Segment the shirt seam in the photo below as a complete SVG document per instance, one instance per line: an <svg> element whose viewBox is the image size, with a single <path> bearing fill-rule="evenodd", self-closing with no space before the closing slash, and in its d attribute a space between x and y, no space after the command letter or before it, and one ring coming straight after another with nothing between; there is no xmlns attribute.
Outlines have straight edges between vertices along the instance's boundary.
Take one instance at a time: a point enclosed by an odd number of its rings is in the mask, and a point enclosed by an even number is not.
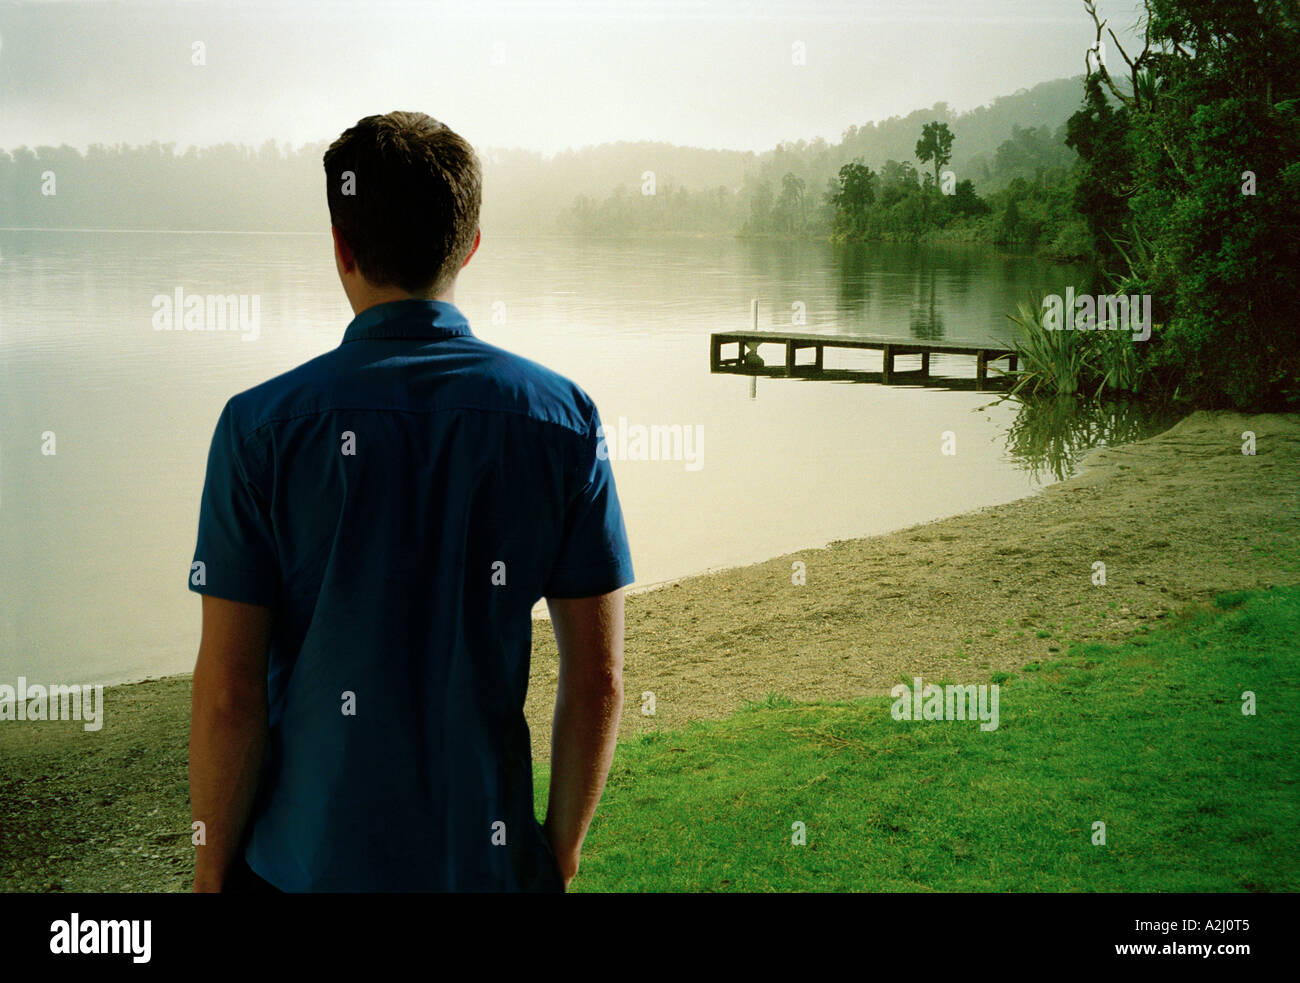
<svg viewBox="0 0 1300 983"><path fill-rule="evenodd" d="M380 328L365 329L350 338L346 336L340 341L340 345L364 341L442 340L458 337L476 337L466 324L463 329L446 329L436 333L426 334L417 332L429 329L419 329L415 332L407 332L398 330L391 333Z"/></svg>

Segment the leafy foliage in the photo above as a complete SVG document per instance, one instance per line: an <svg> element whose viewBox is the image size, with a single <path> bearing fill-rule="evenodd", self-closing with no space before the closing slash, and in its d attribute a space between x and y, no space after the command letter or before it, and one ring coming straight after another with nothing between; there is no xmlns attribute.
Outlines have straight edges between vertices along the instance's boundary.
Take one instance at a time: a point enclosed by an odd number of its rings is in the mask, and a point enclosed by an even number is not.
<svg viewBox="0 0 1300 983"><path fill-rule="evenodd" d="M1165 323L1143 350L1144 369L1159 385L1199 404L1254 410L1295 409L1300 403L1300 349L1288 287L1300 263L1300 21L1295 3L1216 3L1205 0L1145 0L1147 47L1133 59L1123 53L1130 78L1116 82L1099 62L1087 80L1085 106L1068 122L1069 141L1082 160L1076 200L1106 266L1119 268L1113 278L1151 293ZM1101 38L1104 23L1089 3ZM1123 249L1140 241L1142 249Z"/></svg>
<svg viewBox="0 0 1300 983"><path fill-rule="evenodd" d="M923 125L922 136L916 145L915 154L916 158L923 163L934 161L934 184L939 185L939 169L950 162L954 136L946 123L935 121Z"/></svg>
<svg viewBox="0 0 1300 983"><path fill-rule="evenodd" d="M1012 341L1020 365L1010 395L1035 397L1135 393L1140 390L1143 378L1131 334L1124 331L1064 329L1050 330L1044 325L1044 299L1039 298L1038 302L1020 301L1015 312L1007 316L1018 328L1017 337ZM1074 327L1079 328L1083 322L1076 318Z"/></svg>

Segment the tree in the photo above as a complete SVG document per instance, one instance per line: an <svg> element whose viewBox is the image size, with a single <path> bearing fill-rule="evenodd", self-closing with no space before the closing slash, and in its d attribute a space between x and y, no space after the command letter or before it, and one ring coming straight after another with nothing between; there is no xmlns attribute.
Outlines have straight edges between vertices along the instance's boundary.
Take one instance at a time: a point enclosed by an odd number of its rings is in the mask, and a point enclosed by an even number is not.
<svg viewBox="0 0 1300 983"><path fill-rule="evenodd" d="M806 183L790 171L782 177L782 189L773 209L773 221L777 228L788 234L795 234L803 231L805 220L804 207Z"/></svg>
<svg viewBox="0 0 1300 983"><path fill-rule="evenodd" d="M973 183L969 180L963 180L956 183L954 195L949 199L952 212L960 216L966 216L986 214L990 210L988 204L975 193Z"/></svg>
<svg viewBox="0 0 1300 983"><path fill-rule="evenodd" d="M997 241L1004 244L1018 242L1022 222L1019 209L1013 197L1007 203L1000 223Z"/></svg>
<svg viewBox="0 0 1300 983"><path fill-rule="evenodd" d="M1085 217L1093 237L1094 250L1103 268L1115 268L1122 258L1115 242L1127 239L1126 225L1130 218L1128 196L1132 191L1134 162L1130 136L1131 126L1128 107L1115 108L1106 97L1099 79L1095 76L1086 80L1084 106L1068 119L1066 144L1079 154L1074 200L1077 211Z"/></svg>
<svg viewBox="0 0 1300 983"><path fill-rule="evenodd" d="M876 174L859 158L840 167L838 174L838 182L828 199L835 208L834 231L851 236L860 236L865 232L868 213L875 201Z"/></svg>
<svg viewBox="0 0 1300 983"><path fill-rule="evenodd" d="M954 138L947 124L935 121L924 124L921 138L917 143L915 153L918 160L923 164L933 160L935 185L939 185L939 168L948 165L951 158L951 150Z"/></svg>
<svg viewBox="0 0 1300 983"><path fill-rule="evenodd" d="M1300 353L1290 296L1294 271L1300 268L1300 24L1295 2L1223 3L1212 0L1145 0L1144 48L1131 58L1112 31L1108 36L1127 69L1127 79L1114 80L1099 52L1105 25L1091 0L1084 4L1096 27L1096 41L1085 54L1087 104L1070 121L1069 141L1083 160L1078 203L1096 234L1113 241L1115 292L1152 294L1153 335L1140 350L1144 364L1159 383L1193 396L1200 405L1230 405L1243 410L1295 409L1300 403Z"/></svg>
<svg viewBox="0 0 1300 983"><path fill-rule="evenodd" d="M918 191L918 175L914 166L908 161L900 162L888 159L880 171L881 204L888 209L904 198Z"/></svg>
<svg viewBox="0 0 1300 983"><path fill-rule="evenodd" d="M747 226L750 234L762 234L771 230L774 197L772 188L769 182L763 180L756 188L750 200L750 220Z"/></svg>
<svg viewBox="0 0 1300 983"><path fill-rule="evenodd" d="M1023 177L1041 184L1049 172L1063 172L1074 163L1074 154L1065 143L1067 129L1063 127L1054 135L1048 126L1024 128L1013 124L1011 137L1000 145L995 152L993 171L1000 182L1007 182L1016 177Z"/></svg>

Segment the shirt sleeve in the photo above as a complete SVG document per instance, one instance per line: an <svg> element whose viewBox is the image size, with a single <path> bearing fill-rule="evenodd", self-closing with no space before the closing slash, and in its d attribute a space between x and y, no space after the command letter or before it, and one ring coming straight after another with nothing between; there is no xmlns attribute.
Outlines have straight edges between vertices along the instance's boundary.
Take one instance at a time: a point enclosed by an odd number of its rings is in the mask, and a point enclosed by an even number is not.
<svg viewBox="0 0 1300 983"><path fill-rule="evenodd" d="M280 582L278 558L267 502L254 479L263 463L259 455L249 453L248 444L240 438L232 421L231 405L227 402L216 427L209 454L201 502L196 549L189 573L189 590L243 603L273 606L278 598Z"/></svg>
<svg viewBox="0 0 1300 983"><path fill-rule="evenodd" d="M599 413L593 405L590 429L579 445L578 465L573 473L578 487L567 507L559 555L543 593L547 597L563 598L598 596L630 584L635 579L626 532L611 465L604 447Z"/></svg>

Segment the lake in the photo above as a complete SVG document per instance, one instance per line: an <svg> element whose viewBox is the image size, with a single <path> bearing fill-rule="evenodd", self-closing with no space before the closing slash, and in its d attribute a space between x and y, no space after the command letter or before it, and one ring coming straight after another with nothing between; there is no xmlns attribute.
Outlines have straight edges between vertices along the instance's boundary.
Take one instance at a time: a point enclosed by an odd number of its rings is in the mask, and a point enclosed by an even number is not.
<svg viewBox="0 0 1300 983"><path fill-rule="evenodd" d="M554 237L496 237L486 228L481 249L462 273L455 300L479 337L541 362L579 382L595 400L607 426L681 426L701 435L697 461L615 459L614 468L640 586L897 528L1024 496L1054 478L1006 449L1016 407L984 392L709 374L708 333L749 327L751 297L760 300L760 327L788 328L802 315L802 330L970 340L1009 338L1006 312L1033 290L1059 291L1083 271L973 247L858 245L710 239L589 240ZM226 398L338 345L352 315L336 276L329 236L157 232L0 231L0 682L112 683L192 670L199 637L200 600L186 589L209 439ZM261 320L255 341L236 332L155 331L153 298L185 293L256 296ZM973 358L934 356L932 372L974 377ZM827 367L869 365L877 353L826 352ZM957 454L940 453L944 432L954 434Z"/></svg>

